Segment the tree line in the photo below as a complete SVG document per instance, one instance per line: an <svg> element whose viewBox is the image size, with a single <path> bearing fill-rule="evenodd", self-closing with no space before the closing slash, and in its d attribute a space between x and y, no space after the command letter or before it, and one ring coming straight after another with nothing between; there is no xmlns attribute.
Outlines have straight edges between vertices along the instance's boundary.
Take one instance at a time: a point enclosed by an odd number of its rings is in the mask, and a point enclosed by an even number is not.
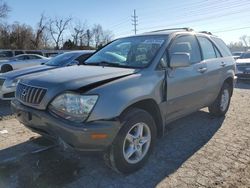
<svg viewBox="0 0 250 188"><path fill-rule="evenodd" d="M86 21L83 22L79 20L77 21L70 17L57 17L49 18L43 13L34 28L29 25L16 22L10 24L5 22L5 19L11 11L11 8L7 4L7 3L0 0L0 49L33 49L31 50L40 49L65 49L69 50L74 49L96 49L106 44L112 40L114 36L111 30L104 30L100 24L96 24L89 26Z"/></svg>
<svg viewBox="0 0 250 188"><path fill-rule="evenodd" d="M232 42L227 46L229 47L231 51L246 51L250 49L250 36L246 35L242 35L239 39L240 40L236 42Z"/></svg>

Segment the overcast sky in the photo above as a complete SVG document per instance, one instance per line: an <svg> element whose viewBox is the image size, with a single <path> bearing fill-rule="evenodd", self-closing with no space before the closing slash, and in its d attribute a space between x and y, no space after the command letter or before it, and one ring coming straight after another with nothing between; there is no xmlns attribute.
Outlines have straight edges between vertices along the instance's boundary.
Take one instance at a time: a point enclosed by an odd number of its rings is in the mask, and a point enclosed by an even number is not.
<svg viewBox="0 0 250 188"><path fill-rule="evenodd" d="M41 0L10 0L6 1L12 10L7 20L10 23L17 21L21 23L25 23L30 25L35 26L39 19L40 15L44 12L46 16L51 17L57 16L60 17L68 17L70 16L76 20L86 21L90 26L96 23L98 23L102 25L104 29L112 30L116 37L131 35L133 34L131 16L135 8L138 18L138 33L142 33L147 31L172 27L191 27L198 31L205 30L210 31L224 39L228 43L232 41L238 41L240 36L246 34L250 34L250 0L191 0L187 1L179 0L104 0Z"/></svg>

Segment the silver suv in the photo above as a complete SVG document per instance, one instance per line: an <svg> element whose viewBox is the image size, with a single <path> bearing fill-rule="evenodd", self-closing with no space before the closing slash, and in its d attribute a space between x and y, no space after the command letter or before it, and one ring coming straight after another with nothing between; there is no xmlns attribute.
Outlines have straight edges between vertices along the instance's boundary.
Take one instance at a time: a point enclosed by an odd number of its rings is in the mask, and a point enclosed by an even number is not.
<svg viewBox="0 0 250 188"><path fill-rule="evenodd" d="M77 150L104 151L104 158L107 164L115 170L122 173L130 173L139 169L144 165L153 149L157 137L163 136L166 124L207 106L211 114L217 116L224 116L228 110L234 86L235 70L235 62L224 42L219 38L208 33L197 33L185 28L181 29L154 31L149 33L118 39L114 41L95 53L85 61L84 65L75 66L52 70L26 77L19 82L16 92L16 99L12 101L12 107L19 121L33 131L56 140L63 145Z"/></svg>

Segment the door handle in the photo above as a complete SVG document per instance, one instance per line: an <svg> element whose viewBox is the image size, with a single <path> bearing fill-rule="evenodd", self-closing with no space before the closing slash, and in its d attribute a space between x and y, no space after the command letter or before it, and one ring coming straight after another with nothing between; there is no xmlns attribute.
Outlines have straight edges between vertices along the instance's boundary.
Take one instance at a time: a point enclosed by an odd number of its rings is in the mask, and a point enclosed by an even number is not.
<svg viewBox="0 0 250 188"><path fill-rule="evenodd" d="M206 67L200 67L199 69L198 67L198 72L203 73L208 70L207 69Z"/></svg>
<svg viewBox="0 0 250 188"><path fill-rule="evenodd" d="M226 66L226 63L225 62L221 62L221 66L224 67Z"/></svg>

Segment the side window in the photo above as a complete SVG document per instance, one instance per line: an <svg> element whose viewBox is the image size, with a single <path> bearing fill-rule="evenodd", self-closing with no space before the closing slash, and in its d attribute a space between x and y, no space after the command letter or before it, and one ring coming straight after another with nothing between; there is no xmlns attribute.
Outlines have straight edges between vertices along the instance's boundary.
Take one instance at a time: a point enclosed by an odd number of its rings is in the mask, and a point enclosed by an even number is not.
<svg viewBox="0 0 250 188"><path fill-rule="evenodd" d="M224 58L225 57L232 56L232 55L229 49L225 43L221 39L216 37L212 37L212 38L215 42L219 48L219 49L221 52Z"/></svg>
<svg viewBox="0 0 250 188"><path fill-rule="evenodd" d="M17 60L25 60L30 59L26 56L19 56L18 55Z"/></svg>
<svg viewBox="0 0 250 188"><path fill-rule="evenodd" d="M206 59L216 58L217 57L216 54L213 44L206 38L204 37L198 37L200 36L197 37L201 46L202 51L203 55L203 58Z"/></svg>
<svg viewBox="0 0 250 188"><path fill-rule="evenodd" d="M23 51L16 51L14 52L16 57L17 54L18 55L23 54Z"/></svg>
<svg viewBox="0 0 250 188"><path fill-rule="evenodd" d="M13 55L12 51L0 51L0 57L5 57L3 58L7 57L5 58L13 57Z"/></svg>
<svg viewBox="0 0 250 188"><path fill-rule="evenodd" d="M201 56L199 46L197 41L195 37L196 36L191 35L187 35L185 36L181 36L175 39L171 47L170 46L169 55L171 59L172 54L175 53L182 52L189 53L190 55L190 59L191 63L196 63L201 61Z"/></svg>
<svg viewBox="0 0 250 188"><path fill-rule="evenodd" d="M38 56L32 55L27 56L30 57L27 59L42 59Z"/></svg>

